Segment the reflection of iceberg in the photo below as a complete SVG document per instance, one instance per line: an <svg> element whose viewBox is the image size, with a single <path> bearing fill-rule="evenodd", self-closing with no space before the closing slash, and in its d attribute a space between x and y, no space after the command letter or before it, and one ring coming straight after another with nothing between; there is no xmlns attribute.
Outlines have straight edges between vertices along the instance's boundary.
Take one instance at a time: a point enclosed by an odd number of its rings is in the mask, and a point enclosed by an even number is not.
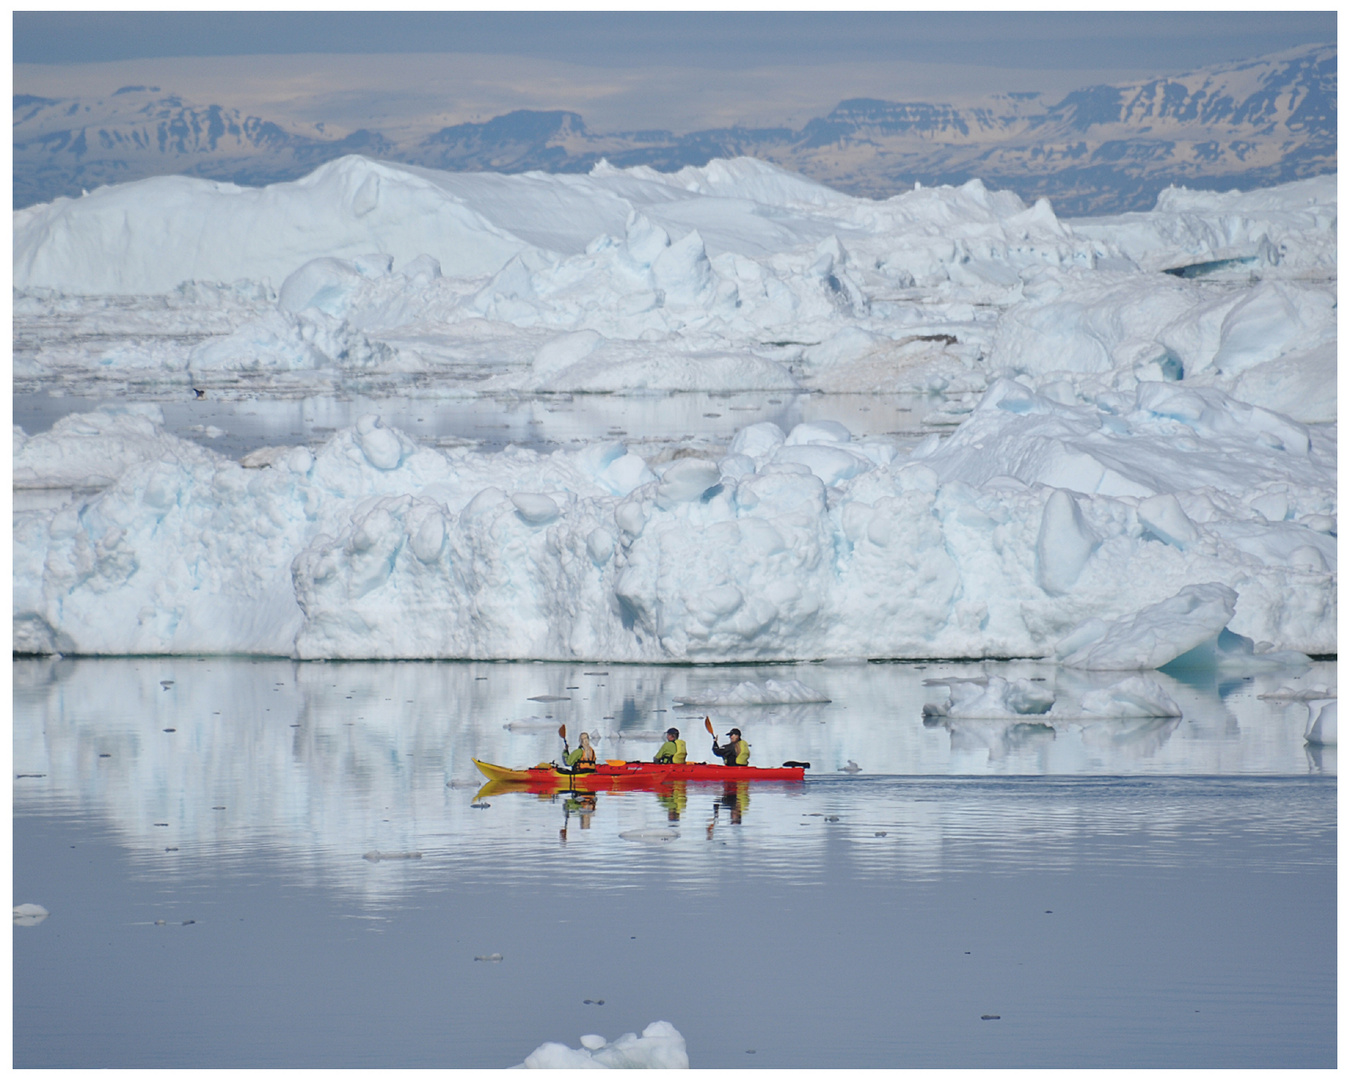
<svg viewBox="0 0 1350 1080"><path fill-rule="evenodd" d="M1152 758L1168 741L1181 722L1179 715L1170 717L1140 717L1079 723L1083 745L1094 749L1114 751L1127 750L1136 758Z"/></svg>
<svg viewBox="0 0 1350 1080"><path fill-rule="evenodd" d="M1312 746L1335 746L1337 742L1337 702L1333 700L1325 703L1315 701L1309 702L1310 720L1305 739Z"/></svg>
<svg viewBox="0 0 1350 1080"><path fill-rule="evenodd" d="M950 701L923 707L925 718L943 716L955 718L991 718L1048 714L1055 702L1055 693L1044 685L1044 680L1017 679L1010 681L999 676L992 675L979 679L927 680L927 684L947 686Z"/></svg>
<svg viewBox="0 0 1350 1080"><path fill-rule="evenodd" d="M990 762L1001 761L1019 752L1041 748L1045 742L1054 740L1056 736L1054 727L1047 723L971 717L973 718L949 718L941 721L950 733L952 752L987 751Z"/></svg>
<svg viewBox="0 0 1350 1080"><path fill-rule="evenodd" d="M692 693L677 699L676 705L733 706L781 705L808 703L828 703L831 699L796 679L783 681L768 679L762 685L746 680L727 690L711 690L700 693Z"/></svg>

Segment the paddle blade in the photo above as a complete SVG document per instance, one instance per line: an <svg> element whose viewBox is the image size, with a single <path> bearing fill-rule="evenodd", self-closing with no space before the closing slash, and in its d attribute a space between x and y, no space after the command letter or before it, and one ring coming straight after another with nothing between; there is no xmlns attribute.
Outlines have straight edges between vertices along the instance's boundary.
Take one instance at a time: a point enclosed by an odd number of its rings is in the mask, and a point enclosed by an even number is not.
<svg viewBox="0 0 1350 1080"><path fill-rule="evenodd" d="M566 725L564 724L559 727L558 731L559 737L566 741L566 737L567 739L566 730Z"/></svg>
<svg viewBox="0 0 1350 1080"><path fill-rule="evenodd" d="M708 733L715 736L715 732L709 716L705 716L705 727Z"/></svg>

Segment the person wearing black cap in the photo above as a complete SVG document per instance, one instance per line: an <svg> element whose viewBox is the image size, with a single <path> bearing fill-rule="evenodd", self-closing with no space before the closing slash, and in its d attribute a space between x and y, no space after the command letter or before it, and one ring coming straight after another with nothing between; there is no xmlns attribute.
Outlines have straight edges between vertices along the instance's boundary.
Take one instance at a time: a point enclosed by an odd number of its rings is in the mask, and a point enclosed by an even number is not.
<svg viewBox="0 0 1350 1080"><path fill-rule="evenodd" d="M723 759L724 763L729 766L748 766L750 759L750 744L743 739L739 728L731 728L727 735L728 745L724 748L719 746L717 737L714 733L712 752Z"/></svg>
<svg viewBox="0 0 1350 1080"><path fill-rule="evenodd" d="M666 740L661 746L653 760L657 763L670 763L681 764L687 761L687 748L684 740L680 739L678 728L671 727L665 732Z"/></svg>

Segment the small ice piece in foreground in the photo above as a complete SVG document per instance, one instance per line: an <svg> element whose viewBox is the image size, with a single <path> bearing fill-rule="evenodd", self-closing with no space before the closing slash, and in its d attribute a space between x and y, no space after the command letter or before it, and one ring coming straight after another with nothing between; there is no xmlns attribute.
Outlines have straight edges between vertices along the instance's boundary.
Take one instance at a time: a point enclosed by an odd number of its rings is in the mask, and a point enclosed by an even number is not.
<svg viewBox="0 0 1350 1080"><path fill-rule="evenodd" d="M1309 702L1310 723L1305 734L1305 741L1311 746L1335 746L1337 742L1337 702L1333 700L1316 708L1317 702Z"/></svg>
<svg viewBox="0 0 1350 1080"><path fill-rule="evenodd" d="M13 907L13 920L15 926L35 926L49 916L49 912L40 905L31 903L25 903Z"/></svg>
<svg viewBox="0 0 1350 1080"><path fill-rule="evenodd" d="M636 842L651 843L668 843L678 838L680 834L677 829L655 829L651 830L631 830L619 833L620 838Z"/></svg>
<svg viewBox="0 0 1350 1080"><path fill-rule="evenodd" d="M475 962L482 962L497 963L503 961L503 955L499 953L490 953L492 954L479 955L474 957Z"/></svg>
<svg viewBox="0 0 1350 1080"><path fill-rule="evenodd" d="M856 762L851 759L849 759L846 766L841 767L836 771L841 771L852 774L862 771Z"/></svg>
<svg viewBox="0 0 1350 1080"><path fill-rule="evenodd" d="M532 1052L518 1068L584 1069L603 1068L652 1068L689 1069L689 1061L684 1037L667 1021L657 1021L648 1025L639 1036L629 1032L610 1043L595 1035L582 1036L582 1049L573 1049L559 1043L545 1043Z"/></svg>

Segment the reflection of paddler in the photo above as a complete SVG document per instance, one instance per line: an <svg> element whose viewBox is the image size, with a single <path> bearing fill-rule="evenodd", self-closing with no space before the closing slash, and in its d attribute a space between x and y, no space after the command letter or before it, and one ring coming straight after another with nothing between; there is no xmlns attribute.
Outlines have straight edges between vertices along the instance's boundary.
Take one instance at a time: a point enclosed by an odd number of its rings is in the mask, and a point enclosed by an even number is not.
<svg viewBox="0 0 1350 1080"><path fill-rule="evenodd" d="M686 782L678 781L672 784L669 790L658 792L657 797L659 802L667 811L668 821L678 821L687 808Z"/></svg>
<svg viewBox="0 0 1350 1080"><path fill-rule="evenodd" d="M567 840L567 829L571 813L575 813L580 817L581 827L584 831L590 827L591 817L595 812L597 804L597 796L592 793L574 792L564 802L564 825L560 831L560 840L564 845Z"/></svg>
<svg viewBox="0 0 1350 1080"><path fill-rule="evenodd" d="M596 809L597 799L595 795L590 793L577 793L574 797L567 799L565 805L566 810L578 814L581 819L581 828L586 829L590 827L590 820Z"/></svg>
<svg viewBox="0 0 1350 1080"><path fill-rule="evenodd" d="M727 783L721 797L713 803L713 817L707 826L707 839L711 840L719 817L719 810L725 806L729 811L731 824L740 825L744 814L748 808L750 799L748 783L742 781L735 783Z"/></svg>
<svg viewBox="0 0 1350 1080"><path fill-rule="evenodd" d="M720 799L720 804L729 810L732 824L740 824L744 813L748 808L750 799L749 784L745 782L741 782L734 784L727 784Z"/></svg>

